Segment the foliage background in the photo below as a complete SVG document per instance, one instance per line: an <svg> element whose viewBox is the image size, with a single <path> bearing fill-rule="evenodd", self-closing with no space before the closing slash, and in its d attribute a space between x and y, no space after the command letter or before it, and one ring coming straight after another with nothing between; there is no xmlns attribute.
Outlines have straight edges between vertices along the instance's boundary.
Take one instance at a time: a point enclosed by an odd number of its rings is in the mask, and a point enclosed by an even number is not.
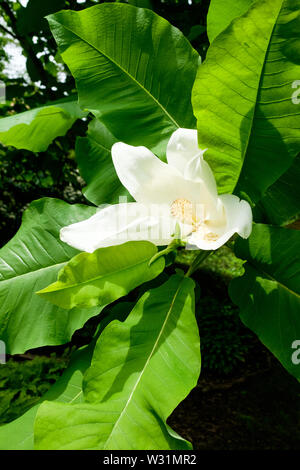
<svg viewBox="0 0 300 470"><path fill-rule="evenodd" d="M300 437L297 425L300 421L299 405L292 406L299 396L297 384L257 341L254 335L240 323L236 307L231 302L227 294L228 281L241 273L241 263L225 248L208 260L198 275L202 290L201 297L197 304L198 317L201 334L204 373L201 377L201 384L170 418L170 422L178 432L194 442L195 448L230 448L236 446L240 448L296 448ZM0 0L1 21L0 26L0 79L6 83L7 102L0 106L0 116L12 115L64 97L75 91L74 81L57 52L57 47L44 16L62 9L80 10L101 2L90 0L78 2L74 0L30 0L25 9L19 1ZM65 136L55 139L46 152L37 153L0 146L0 246L4 245L16 232L20 224L22 213L31 201L46 196L60 198L70 203L79 202L87 203L81 192L84 182L78 172L74 159L75 137L86 133L89 117L84 121L77 121ZM6 366L0 367L0 423L10 422L37 401L57 378L68 363L71 350L88 342L94 329L93 319L74 336L71 343L63 347L43 348L30 352L23 357L11 357ZM182 0L127 0L130 4L151 8L181 30L204 60L208 46L206 23L209 0L188 1ZM11 41L21 47L26 60L27 75L10 79L4 71L9 59L3 47ZM274 407L266 404L272 391L274 395ZM182 256L177 261L179 266L191 261ZM216 423L221 415L222 431ZM255 374L255 385L250 381ZM205 400L205 411L200 411Z"/></svg>
<svg viewBox="0 0 300 470"><path fill-rule="evenodd" d="M5 21L5 27L0 25L0 46L8 41L12 41L22 47L22 53L26 57L27 77L9 78L2 72L8 60L6 53L1 52L0 80L5 81L7 103L0 107L0 116L12 115L38 106L53 100L58 100L75 91L74 80L57 53L57 47L44 16L62 9L81 10L101 2L89 0L78 3L74 0L42 0L29 0L27 8L22 7L21 3L10 0L1 0L0 5L1 16ZM0 214L1 246L5 244L15 233L20 224L21 213L30 202L41 197L57 197L71 203L86 201L81 192L84 183L78 173L74 159L75 138L86 133L88 121L77 121L66 136L58 138L51 144L47 151L37 154L27 151L3 147L0 143L0 189L2 196L0 202ZM133 0L126 3L143 6L152 6L154 11L168 20L188 37L203 59L208 46L205 23L210 0L197 1L190 5L187 0L169 0L165 1L155 0Z"/></svg>

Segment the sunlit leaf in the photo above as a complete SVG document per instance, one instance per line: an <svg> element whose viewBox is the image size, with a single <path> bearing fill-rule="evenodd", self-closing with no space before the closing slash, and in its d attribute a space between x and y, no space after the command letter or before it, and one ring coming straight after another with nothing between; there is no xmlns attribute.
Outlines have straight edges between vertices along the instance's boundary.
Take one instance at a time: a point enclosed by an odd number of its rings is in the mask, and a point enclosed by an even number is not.
<svg viewBox="0 0 300 470"><path fill-rule="evenodd" d="M0 142L4 145L9 146L13 146L19 149L26 149L35 152L46 151L51 142L57 137L65 135L76 120L83 117L87 114L80 109L77 102L77 97L75 96L63 100L54 102L30 110L25 112L6 117L0 119Z"/></svg>
<svg viewBox="0 0 300 470"><path fill-rule="evenodd" d="M300 217L300 193L299 189L300 173L300 154L294 160L291 166L266 192L259 205L262 207L263 211L266 216L269 223L277 225L285 225L292 222Z"/></svg>
<svg viewBox="0 0 300 470"><path fill-rule="evenodd" d="M33 202L24 214L21 227L13 239L0 250L0 339L6 343L7 352L11 354L22 353L29 349L46 345L56 345L68 342L75 330L81 328L88 319L100 312L100 308L83 309L77 308L70 310L66 310L53 305L36 295L35 291L40 290L56 280L59 271L78 251L59 240L59 230L67 224L78 222L91 216L96 212L96 208L82 205L71 205L56 199L46 198Z"/></svg>
<svg viewBox="0 0 300 470"><path fill-rule="evenodd" d="M73 353L69 364L63 374L41 399L38 403L17 419L0 427L0 450L33 450L34 446L33 439L34 422L38 408L43 401L57 401L65 403L79 403L84 402L82 388L82 383L83 375L90 364L95 344L95 339L89 345L81 348ZM129 313L131 304L122 302L109 309L109 312L103 312L103 316L100 318L96 336L98 337L109 322L115 319L124 320Z"/></svg>
<svg viewBox="0 0 300 470"><path fill-rule="evenodd" d="M199 68L193 92L194 111L198 121L198 134L200 147L209 148L205 155L215 174L220 192L235 192L243 197L247 195L253 202L259 200L268 187L276 181L289 167L300 149L300 109L292 99L294 83L300 75L300 51L299 46L300 0L263 0L255 3L245 15L236 19L213 41L203 65Z"/></svg>
<svg viewBox="0 0 300 470"><path fill-rule="evenodd" d="M116 449L120 450L153 449L190 449L190 444L178 436L166 423L166 419L178 404L196 384L200 370L200 352L198 331L194 313L193 280L176 275L161 286L145 293L133 309L124 323L114 321L104 330L97 343L91 365L84 377L84 389L85 403L72 405L46 402L39 408L35 425L35 445L37 449Z"/></svg>
<svg viewBox="0 0 300 470"><path fill-rule="evenodd" d="M191 91L199 61L199 56L182 33L165 20L149 10L119 3L113 4L104 3L79 12L73 11L62 11L48 17L52 32L58 44L61 55L75 78L81 106L94 113L110 130L117 140L134 145L143 145L163 156L167 140L172 132L179 127L195 128L195 123L191 103Z"/></svg>
<svg viewBox="0 0 300 470"><path fill-rule="evenodd" d="M39 296L65 309L71 309L75 307L87 307L104 306L127 294L137 286L158 276L163 270L165 265L164 258L160 258L149 266L149 262L157 252L157 247L148 241L131 241L123 244L98 249L92 253L80 253L62 268L58 275L58 280L42 290L38 292Z"/></svg>

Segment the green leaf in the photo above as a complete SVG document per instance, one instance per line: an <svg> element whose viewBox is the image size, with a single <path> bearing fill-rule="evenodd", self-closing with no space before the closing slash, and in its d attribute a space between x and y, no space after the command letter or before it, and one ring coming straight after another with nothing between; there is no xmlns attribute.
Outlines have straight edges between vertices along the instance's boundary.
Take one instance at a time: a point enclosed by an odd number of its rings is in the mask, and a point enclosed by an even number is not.
<svg viewBox="0 0 300 470"><path fill-rule="evenodd" d="M105 329L96 346L91 366L85 375L83 384L85 403L78 405L70 405L46 402L39 408L35 425L35 449L116 449L120 450L159 449L191 449L190 444L178 436L166 423L167 417L196 384L200 370L200 350L198 330L194 314L194 285L193 280L176 275L170 278L164 285L145 293L136 305L124 323L114 321Z"/></svg>
<svg viewBox="0 0 300 470"><path fill-rule="evenodd" d="M161 258L156 262L148 266L150 260L157 252L157 247L148 241L130 241L121 245L111 246L98 249L92 253L80 253L62 268L58 275L57 281L37 293L44 299L67 310L75 307L88 308L98 306L103 307L108 304L127 294L137 286L158 276L163 270L165 266L164 258Z"/></svg>
<svg viewBox="0 0 300 470"><path fill-rule="evenodd" d="M291 344L300 337L300 231L257 224L248 240L237 239L236 248L236 256L247 260L245 267L245 273L242 277L234 279L231 283L229 291L232 299L240 308L241 318L245 325L254 331L262 341L279 360L286 369L300 380L300 366L292 362L293 349Z"/></svg>
<svg viewBox="0 0 300 470"><path fill-rule="evenodd" d="M33 439L34 422L37 411L42 402L46 400L51 401L57 401L65 403L83 403L82 382L83 375L90 365L95 344L95 339L87 346L85 346L73 353L69 364L63 374L41 399L38 403L17 419L0 427L0 450L33 450L34 446ZM107 324L114 319L124 320L129 313L128 308L129 303L117 303L114 307L109 308L109 312L102 312L96 337L98 337Z"/></svg>
<svg viewBox="0 0 300 470"><path fill-rule="evenodd" d="M103 122L117 139L132 145L144 145L162 156L171 133L179 127L195 128L195 123L191 103L191 91L199 61L199 56L181 32L150 10L123 4L104 3L79 12L71 11L62 11L47 18L62 56L75 78L78 92L80 105L90 111Z"/></svg>
<svg viewBox="0 0 300 470"><path fill-rule="evenodd" d="M49 345L63 344L69 341L74 331L82 327L88 319L100 312L100 308L65 310L52 305L36 295L35 291L40 290L56 280L59 271L78 251L59 240L59 232L62 227L88 218L96 213L96 208L82 205L71 205L56 199L46 198L33 202L24 214L21 227L13 239L0 250L0 339L6 343L7 352L11 354L19 354L29 349Z"/></svg>
<svg viewBox="0 0 300 470"><path fill-rule="evenodd" d="M104 203L118 203L121 196L126 196L128 202L134 200L121 183L117 175L112 161L111 152L111 147L117 140L105 126L99 120L95 119L89 124L87 137L78 137L76 141L76 158L81 176L87 184L83 191L86 198L96 205L100 205Z"/></svg>
<svg viewBox="0 0 300 470"><path fill-rule="evenodd" d="M80 109L77 102L77 97L72 96L66 99L49 103L22 113L6 117L0 119L0 142L4 145L9 146L13 146L19 149L24 149L36 152L46 151L50 144L56 137L65 135L67 131L71 128L75 121L83 117L87 114Z"/></svg>
<svg viewBox="0 0 300 470"><path fill-rule="evenodd" d="M210 47L204 64L199 68L193 91L194 111L198 121L198 136L200 146L209 149L205 155L215 174L220 192L229 193L234 191L242 197L248 196L253 202L259 200L268 187L276 181L289 167L300 149L299 107L292 100L294 82L300 75L300 50L297 46L299 39L300 9L300 0L262 0L255 3L244 16L234 20L229 27L218 36Z"/></svg>
<svg viewBox="0 0 300 470"><path fill-rule="evenodd" d="M230 2L222 0L211 0L208 12L207 19L207 33L210 43L225 29L228 27L232 20L244 14L250 7L254 0L235 0L234 2Z"/></svg>
<svg viewBox="0 0 300 470"><path fill-rule="evenodd" d="M300 217L300 193L299 189L300 173L300 153L294 160L290 168L269 188L260 202L259 205L263 210L269 222L275 225L285 225L294 221Z"/></svg>
<svg viewBox="0 0 300 470"><path fill-rule="evenodd" d="M61 9L65 7L65 0L29 0L25 8L23 7L18 11L17 16L17 21L16 25L19 33L23 36L28 34L33 33L37 34L40 30L44 29L47 24L44 17Z"/></svg>

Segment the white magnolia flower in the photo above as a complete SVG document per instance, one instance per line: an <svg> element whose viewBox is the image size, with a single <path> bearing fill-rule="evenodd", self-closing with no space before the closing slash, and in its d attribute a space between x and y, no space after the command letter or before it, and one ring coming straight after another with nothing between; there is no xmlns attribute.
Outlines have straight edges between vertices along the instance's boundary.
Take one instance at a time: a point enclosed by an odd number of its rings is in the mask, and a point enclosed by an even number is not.
<svg viewBox="0 0 300 470"><path fill-rule="evenodd" d="M98 210L96 214L84 221L62 228L60 234L61 240L82 251L92 252L98 248L123 243L129 240L148 240L157 245L168 245L172 240L176 229L179 225L182 238L192 248L206 250L215 250L225 243L236 233L245 238L249 237L252 229L252 212L249 203L231 194L218 195L214 176L208 164L203 158L204 150L199 149L197 139L197 130L178 129L172 135L169 141L166 154L168 163L164 163L145 147L135 147L120 142L113 145L112 150L113 163L119 179L137 202L114 204Z"/></svg>

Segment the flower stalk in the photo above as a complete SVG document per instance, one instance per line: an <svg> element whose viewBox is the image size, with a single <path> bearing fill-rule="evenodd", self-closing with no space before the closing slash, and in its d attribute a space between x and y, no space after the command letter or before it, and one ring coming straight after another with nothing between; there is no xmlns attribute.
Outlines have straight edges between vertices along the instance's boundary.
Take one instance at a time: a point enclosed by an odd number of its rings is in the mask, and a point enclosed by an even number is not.
<svg viewBox="0 0 300 470"><path fill-rule="evenodd" d="M167 255L171 252L175 251L180 247L186 246L184 245L186 244L179 239L174 239L165 249L158 252L151 258L148 264L148 266L151 266L151 264L162 256L166 256Z"/></svg>

